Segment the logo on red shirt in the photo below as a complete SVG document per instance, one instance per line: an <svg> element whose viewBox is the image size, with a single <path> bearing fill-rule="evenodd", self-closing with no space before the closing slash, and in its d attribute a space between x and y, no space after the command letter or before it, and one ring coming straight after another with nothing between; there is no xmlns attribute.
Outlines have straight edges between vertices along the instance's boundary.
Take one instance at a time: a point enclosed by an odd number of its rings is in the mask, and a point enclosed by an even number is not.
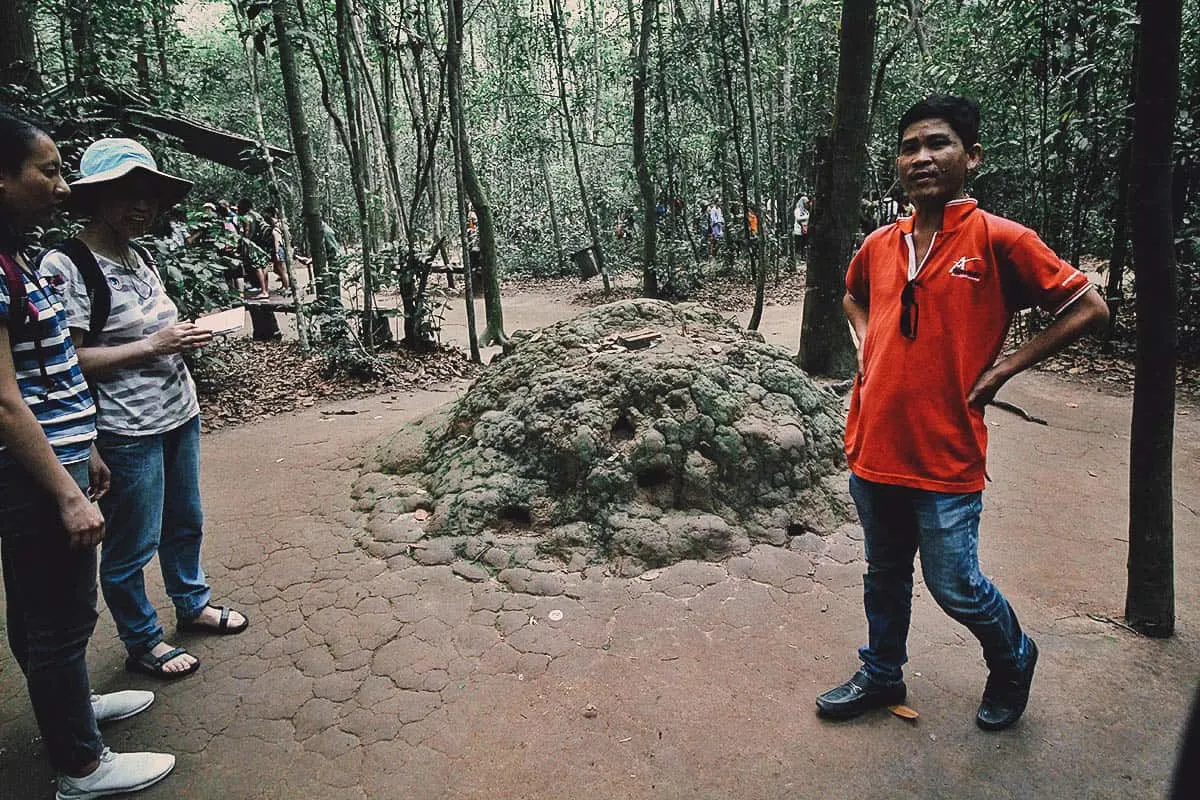
<svg viewBox="0 0 1200 800"><path fill-rule="evenodd" d="M968 263L980 261L984 259L977 257L960 257L952 266L949 272L950 276L966 279L975 282L979 282L982 277L981 273L975 270L967 268Z"/></svg>

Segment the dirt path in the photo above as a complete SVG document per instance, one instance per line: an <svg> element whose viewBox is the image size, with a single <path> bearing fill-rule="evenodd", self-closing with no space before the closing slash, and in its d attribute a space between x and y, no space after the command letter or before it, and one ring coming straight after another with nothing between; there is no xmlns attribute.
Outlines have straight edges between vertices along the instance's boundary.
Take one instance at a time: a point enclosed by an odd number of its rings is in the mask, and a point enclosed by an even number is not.
<svg viewBox="0 0 1200 800"><path fill-rule="evenodd" d="M181 638L205 662L196 677L157 688L160 699L148 713L106 730L113 749L161 748L181 755L175 776L141 797L226 798L1141 798L1162 796L1192 689L1200 676L1200 590L1194 577L1200 564L1200 411L1183 407L1177 420L1176 510L1179 634L1168 642L1141 639L1086 615L1119 617L1124 593L1129 401L1033 373L1005 388L1004 397L1049 420L1046 428L990 411L992 487L986 492L982 558L1042 649L1030 710L1017 729L989 736L975 729L972 719L985 674L978 647L918 589L910 644L909 701L922 715L915 725L881 714L837 725L814 716L812 696L850 674L862 635L860 542L830 539L810 552L763 547L723 564L684 563L638 579L568 575L560 595L539 597L503 592L495 582L467 583L445 567L421 567L402 555L383 562L357 547L348 489L361 448L400 423L443 404L464 388L344 402L205 436L206 564L219 597L249 611L253 627L232 640ZM0 798L40 798L53 794L20 677L6 650L0 672ZM104 612L90 653L94 682L102 691L149 683L120 672L122 654L109 617ZM527 294L505 303L511 329L550 322L574 311L560 298ZM768 339L794 351L799 321L795 307L769 307L763 327ZM165 609L160 582L154 577L151 596Z"/></svg>

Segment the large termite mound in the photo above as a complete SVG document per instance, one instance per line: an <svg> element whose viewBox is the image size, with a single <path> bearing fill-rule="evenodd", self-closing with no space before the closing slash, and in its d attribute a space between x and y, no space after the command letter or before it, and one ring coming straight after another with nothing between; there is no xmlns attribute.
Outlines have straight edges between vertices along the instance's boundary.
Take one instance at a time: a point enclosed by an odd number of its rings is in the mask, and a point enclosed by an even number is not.
<svg viewBox="0 0 1200 800"><path fill-rule="evenodd" d="M430 564L463 558L499 568L530 560L585 564L621 558L626 572L691 558L718 559L747 551L753 542L787 543L789 537L827 532L845 519L841 490L827 480L842 468L840 400L811 381L788 354L705 308L631 299L600 307L539 331L516 333L508 351L449 409L405 427L385 441L354 489L359 510L368 512L368 548L386 557L406 550Z"/></svg>

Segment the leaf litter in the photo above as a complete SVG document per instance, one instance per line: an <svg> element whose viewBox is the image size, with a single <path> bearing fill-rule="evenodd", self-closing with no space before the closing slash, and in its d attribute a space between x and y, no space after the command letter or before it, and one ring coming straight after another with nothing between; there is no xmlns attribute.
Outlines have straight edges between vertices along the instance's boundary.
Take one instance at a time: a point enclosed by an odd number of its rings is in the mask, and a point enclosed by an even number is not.
<svg viewBox="0 0 1200 800"><path fill-rule="evenodd" d="M363 397L389 391L414 391L478 376L481 367L471 362L462 351L443 347L429 353L415 353L400 349L381 351L377 356L387 373L376 377L351 376L331 370L327 357L316 349L304 355L296 342L263 342L245 338L233 338L209 347L191 364L202 410L202 429L207 432L241 425L279 414L310 408L317 404ZM333 410L333 414L356 413L344 410Z"/></svg>

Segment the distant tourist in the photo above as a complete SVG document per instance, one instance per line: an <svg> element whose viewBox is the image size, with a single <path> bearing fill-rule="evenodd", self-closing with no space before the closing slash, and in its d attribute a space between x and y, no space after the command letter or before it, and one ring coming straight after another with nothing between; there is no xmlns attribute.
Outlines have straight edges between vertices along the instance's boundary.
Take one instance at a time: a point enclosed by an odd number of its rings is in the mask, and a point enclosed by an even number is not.
<svg viewBox="0 0 1200 800"><path fill-rule="evenodd" d="M1025 710L1039 653L1034 641L1023 631L1009 602L980 570L977 553L987 439L984 408L1009 379L1107 321L1107 306L1082 273L1060 259L1030 229L983 211L963 192L967 176L982 164L978 105L962 97L932 97L913 105L899 120L896 172L917 214L871 232L849 266L843 305L859 340L858 367L845 432L851 492L863 527L867 569L863 584L868 637L858 654L863 666L847 681L815 698L819 713L840 719L903 702L915 554L920 553L925 583L935 602L979 640L989 673L975 720L980 729L997 730L1012 726ZM1056 316L1055 322L1012 354L1000 355L1013 313L1031 303Z"/></svg>
<svg viewBox="0 0 1200 800"><path fill-rule="evenodd" d="M283 292L289 292L291 287L286 264L286 253L284 245L282 226L279 215L279 209L274 206L269 206L264 209L263 216L265 231L262 235L262 242L267 245L267 254L273 269L280 281Z"/></svg>
<svg viewBox="0 0 1200 800"><path fill-rule="evenodd" d="M180 319L148 254L131 240L143 234L156 214L178 203L191 188L191 182L160 172L152 156L142 145L130 139L102 139L89 146L82 156L77 180L73 181L71 206L89 219L78 237L91 261L90 269L80 254L52 251L42 262L62 290L66 317L79 346L79 362L95 389L98 408L98 448L113 473L112 489L100 502L109 530L100 565L101 587L127 653L126 669L161 679L181 679L199 668L199 660L182 648L169 644L144 584L143 571L157 552L166 590L174 606L178 630L222 634L240 633L248 624L242 613L210 605L211 592L200 563L203 522L199 482L199 407L195 386L181 353L207 345L213 334ZM85 275L98 269L108 296L108 313L97 315L98 292Z"/></svg>
<svg viewBox="0 0 1200 800"><path fill-rule="evenodd" d="M810 216L809 199L807 195L801 194L794 203L793 218L793 245L796 255L804 255L806 248Z"/></svg>
<svg viewBox="0 0 1200 800"><path fill-rule="evenodd" d="M267 266L270 261L269 251L272 246L269 234L269 228L263 217L254 209L253 202L247 198L241 198L237 205L237 223L239 238L239 250L246 279L253 287L247 294L247 299L266 300L269 296Z"/></svg>
<svg viewBox="0 0 1200 800"><path fill-rule="evenodd" d="M725 221L723 213L719 205L714 202L709 205L707 212L709 222L710 238L710 248L709 252L710 256L715 255L723 242Z"/></svg>
<svg viewBox="0 0 1200 800"><path fill-rule="evenodd" d="M0 107L0 259L5 277L0 283L0 346L7 355L0 360L0 541L7 610L7 637L16 662L24 675L41 738L57 778L57 797L67 800L134 791L158 782L174 769L175 757L166 753L114 753L105 746L96 723L133 716L153 703L154 694L142 690L92 695L85 653L97 619L96 574L98 545L105 536L105 519L92 501L106 498L110 483L109 470L95 450L95 408L79 365L61 298L51 282L22 254L25 230L48 223L51 214L69 195L56 145L42 131Z"/></svg>

